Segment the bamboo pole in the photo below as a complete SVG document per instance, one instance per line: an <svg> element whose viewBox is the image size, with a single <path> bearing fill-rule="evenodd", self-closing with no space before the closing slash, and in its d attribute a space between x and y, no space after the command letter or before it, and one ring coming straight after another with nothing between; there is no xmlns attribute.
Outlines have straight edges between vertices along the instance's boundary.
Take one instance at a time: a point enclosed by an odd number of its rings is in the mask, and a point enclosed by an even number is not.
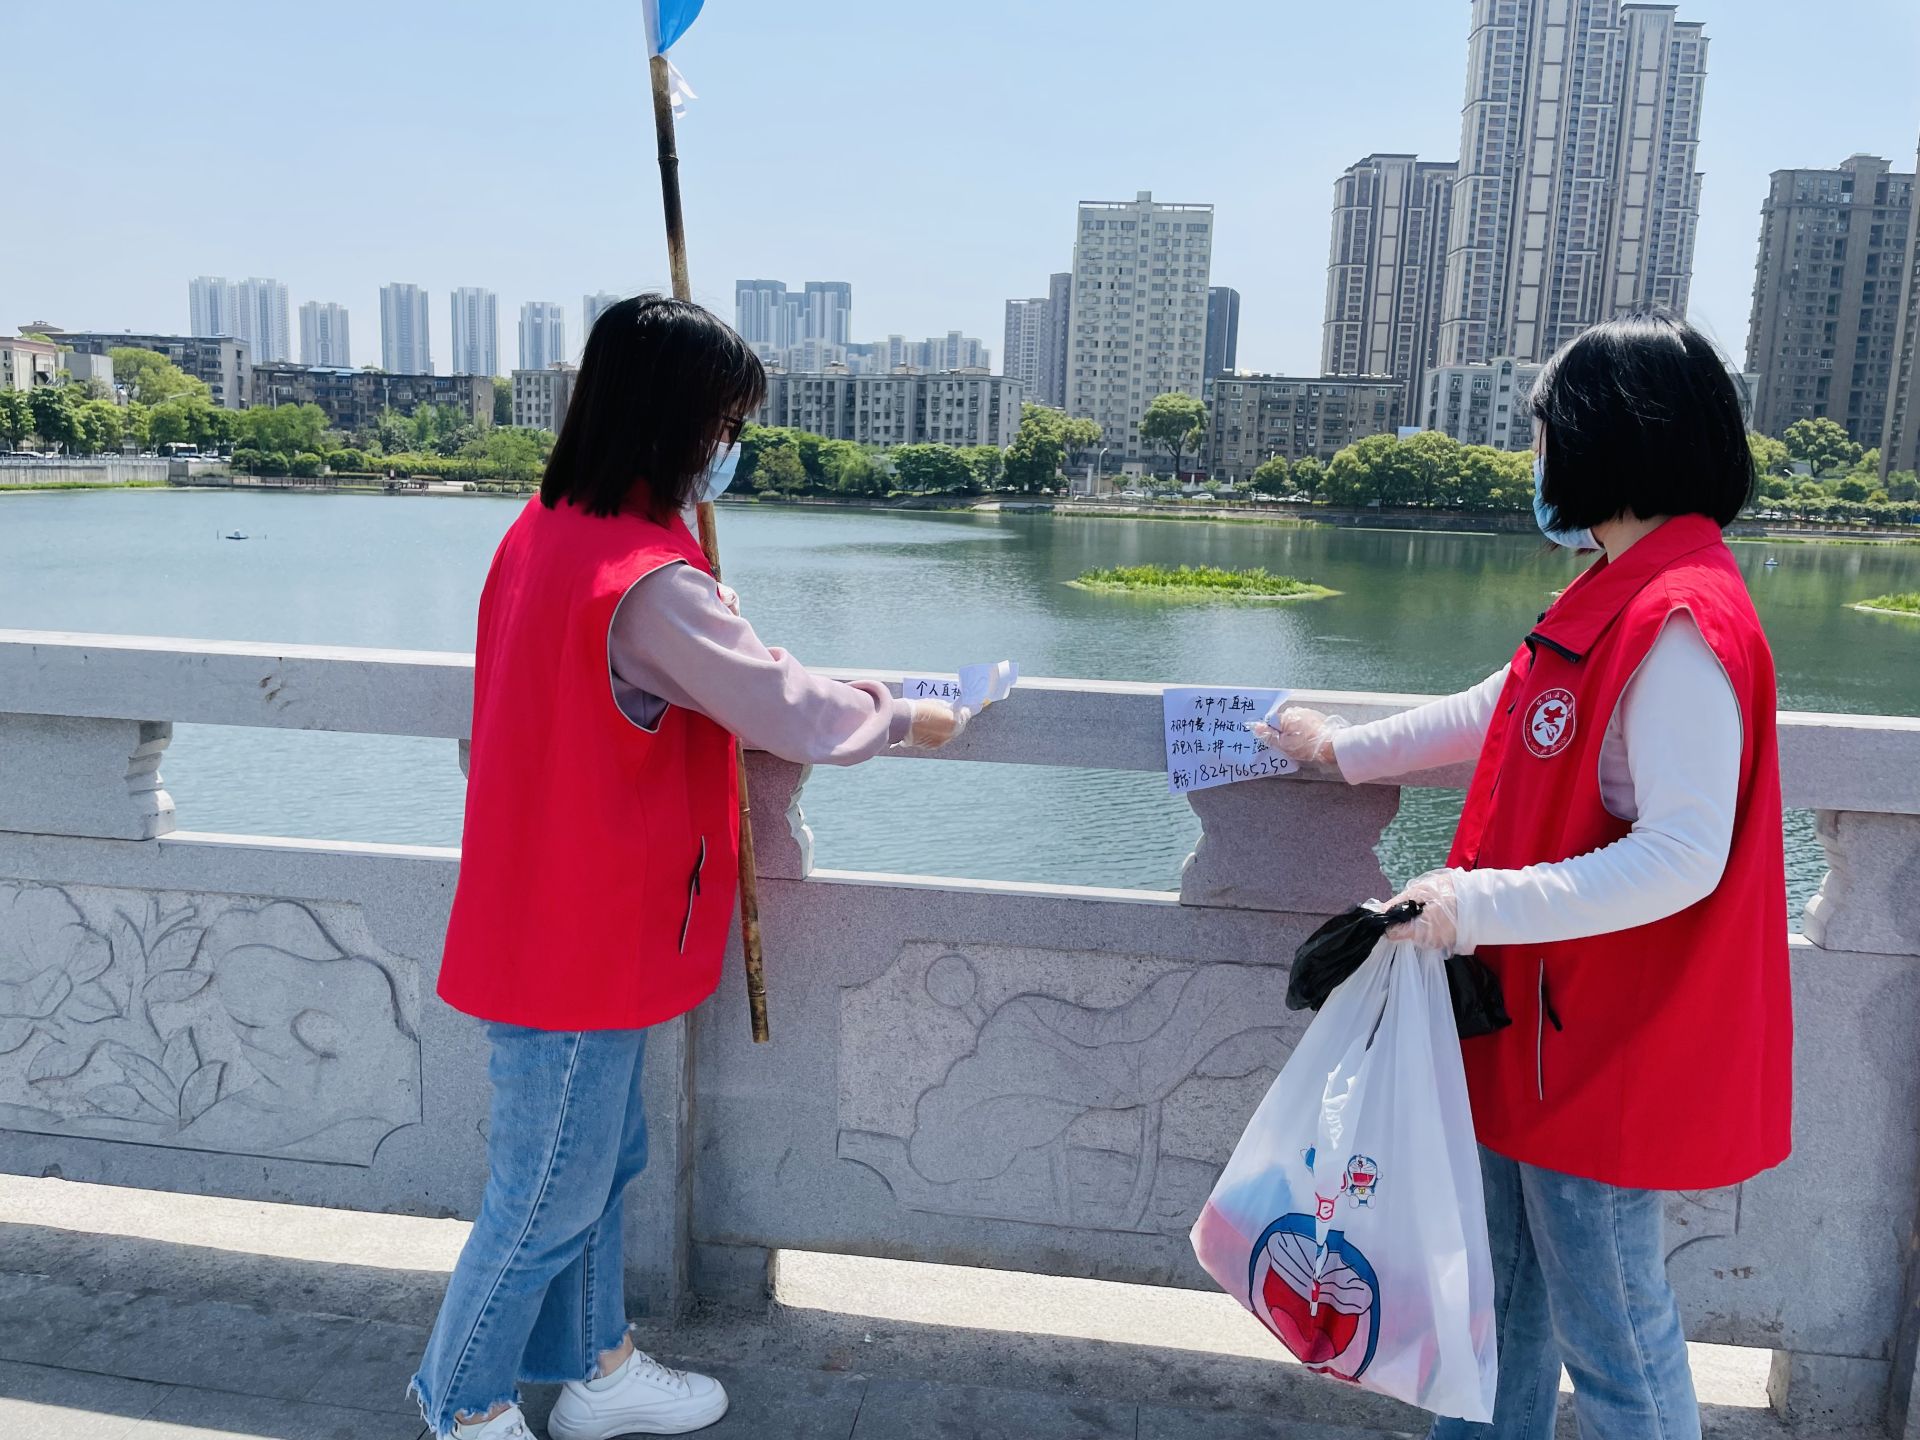
<svg viewBox="0 0 1920 1440"><path fill-rule="evenodd" d="M765 1044L769 1036L757 888L757 874L744 750L736 745L740 832L739 853L739 888L741 932L753 1042ZM650 57L650 74L664 216L673 293L680 300L691 300L678 172L678 163L667 60L661 54ZM716 580L720 579L720 562L713 504L704 501L697 506L698 537Z"/></svg>

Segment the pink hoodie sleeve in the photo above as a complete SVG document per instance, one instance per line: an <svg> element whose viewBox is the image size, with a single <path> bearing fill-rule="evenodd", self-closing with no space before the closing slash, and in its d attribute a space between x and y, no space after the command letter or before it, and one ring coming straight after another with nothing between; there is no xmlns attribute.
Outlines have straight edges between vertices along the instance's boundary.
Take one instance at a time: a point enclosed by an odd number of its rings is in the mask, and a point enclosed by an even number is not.
<svg viewBox="0 0 1920 1440"><path fill-rule="evenodd" d="M815 675L782 650L765 646L750 625L724 605L712 580L691 565L676 563L651 573L632 585L616 610L608 636L609 663L616 701L636 724L655 726L666 705L679 705L709 717L752 747L797 763L851 765L867 759L906 736L912 708L873 682L844 683Z"/></svg>

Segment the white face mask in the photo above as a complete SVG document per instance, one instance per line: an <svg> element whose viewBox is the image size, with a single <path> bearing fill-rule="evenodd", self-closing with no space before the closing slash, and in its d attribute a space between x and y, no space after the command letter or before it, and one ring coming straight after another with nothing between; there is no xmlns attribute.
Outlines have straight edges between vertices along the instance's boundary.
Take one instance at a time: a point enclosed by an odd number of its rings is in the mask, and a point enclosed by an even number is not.
<svg viewBox="0 0 1920 1440"><path fill-rule="evenodd" d="M740 454L740 446L737 441L729 446L717 445L706 469L700 478L696 499L704 503L709 503L716 499L730 487L736 472Z"/></svg>

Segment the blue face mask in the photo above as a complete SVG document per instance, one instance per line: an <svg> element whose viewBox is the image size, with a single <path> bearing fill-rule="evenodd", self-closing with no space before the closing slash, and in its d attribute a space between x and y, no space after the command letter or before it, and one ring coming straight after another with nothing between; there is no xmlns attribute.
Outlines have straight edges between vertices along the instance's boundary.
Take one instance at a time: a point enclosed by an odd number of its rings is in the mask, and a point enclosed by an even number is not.
<svg viewBox="0 0 1920 1440"><path fill-rule="evenodd" d="M740 445L736 442L723 450L717 446L707 468L700 479L697 499L704 503L710 503L728 490L734 478L740 455Z"/></svg>
<svg viewBox="0 0 1920 1440"><path fill-rule="evenodd" d="M1544 457L1536 454L1533 461L1534 491L1534 511L1539 528L1549 541L1558 546L1574 550L1598 550L1602 548L1590 528L1572 529L1554 529L1551 523L1551 512L1544 498L1544 482L1545 468Z"/></svg>

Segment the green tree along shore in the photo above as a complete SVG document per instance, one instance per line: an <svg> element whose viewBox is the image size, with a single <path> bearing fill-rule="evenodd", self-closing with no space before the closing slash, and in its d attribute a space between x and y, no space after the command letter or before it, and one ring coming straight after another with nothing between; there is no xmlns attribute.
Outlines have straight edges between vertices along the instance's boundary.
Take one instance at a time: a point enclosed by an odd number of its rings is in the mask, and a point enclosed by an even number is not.
<svg viewBox="0 0 1920 1440"><path fill-rule="evenodd" d="M1015 438L1006 450L990 445L958 447L941 444L915 444L883 448L829 439L796 429L748 425L743 431L735 488L769 496L793 496L808 493L880 498L894 493L970 495L1005 488L1030 494L1055 485L1069 454L1098 443L1101 432L1095 422L1073 419L1056 410L1031 404L1024 406Z"/></svg>
<svg viewBox="0 0 1920 1440"><path fill-rule="evenodd" d="M1339 593L1333 590L1286 575L1275 575L1262 568L1232 570L1214 567L1144 565L1086 570L1069 585L1082 589L1187 598L1284 600L1323 598Z"/></svg>
<svg viewBox="0 0 1920 1440"><path fill-rule="evenodd" d="M129 444L142 450L176 444L196 446L208 452L231 447L234 468L260 475L318 476L322 473L385 473L481 482L482 488L529 488L537 482L555 437L543 431L476 424L454 406L426 406L407 416L386 410L365 431L349 434L330 428L326 414L312 403L232 411L214 404L206 384L155 352L122 346L111 351L116 377L130 392L128 404L116 405L98 382L45 387L26 393L0 391L0 439L17 447L30 437L77 454L112 453ZM494 414L499 414L500 390L496 387Z"/></svg>
<svg viewBox="0 0 1920 1440"><path fill-rule="evenodd" d="M215 406L206 385L154 352L125 347L112 350L116 376L131 394L121 406L95 381L0 393L0 442L16 447L31 439L78 454L189 444L208 451L231 449L235 467L261 475L384 474L475 482L481 490L526 491L536 486L555 437L498 423L511 412L511 384L496 380L492 425L476 423L454 407L424 407L408 416L385 411L366 429L348 435L328 427L325 414L312 404L234 411ZM856 498L1054 491L1104 438L1097 423L1028 403L1009 447L932 445L864 446L792 429L746 425L735 491L777 498L814 494ZM1439 433L1407 436L1373 435L1346 446L1329 460L1268 458L1249 477L1252 491L1267 498L1350 507L1523 513L1532 507L1531 455L1461 443ZM1920 481L1911 470L1878 477L1880 454L1853 443L1839 423L1823 418L1795 422L1782 437L1748 436L1759 481L1757 508L1762 516L1842 526L1920 524ZM1183 457L1203 447L1207 408L1189 395L1156 396L1139 428L1142 439L1164 452L1176 476ZM1221 498L1239 487L1214 483L1205 492ZM1145 482L1166 492L1171 482Z"/></svg>

